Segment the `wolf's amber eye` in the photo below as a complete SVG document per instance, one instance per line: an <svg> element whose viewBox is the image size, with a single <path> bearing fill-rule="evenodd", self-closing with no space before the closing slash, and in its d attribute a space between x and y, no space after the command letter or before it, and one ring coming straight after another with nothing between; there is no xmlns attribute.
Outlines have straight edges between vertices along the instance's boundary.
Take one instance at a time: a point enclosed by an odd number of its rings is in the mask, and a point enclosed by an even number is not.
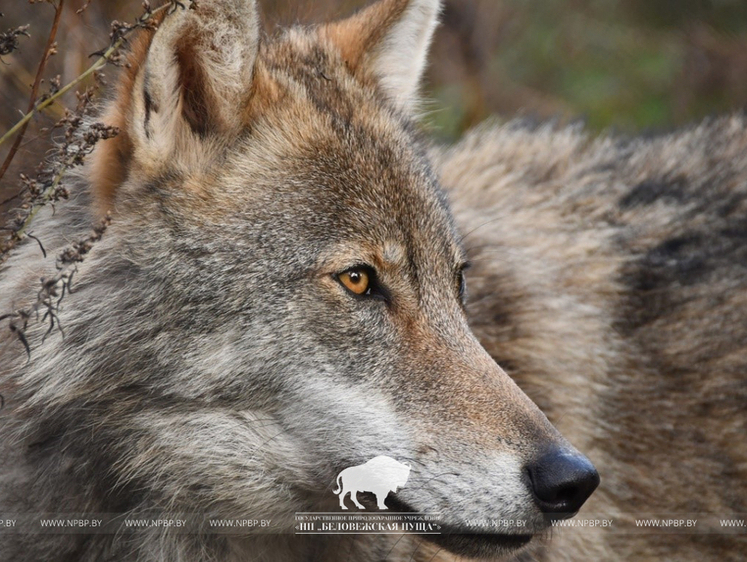
<svg viewBox="0 0 747 562"><path fill-rule="evenodd" d="M339 274L338 279L346 288L355 294L360 295L364 295L369 292L371 283L371 278L369 273L363 268L355 268Z"/></svg>

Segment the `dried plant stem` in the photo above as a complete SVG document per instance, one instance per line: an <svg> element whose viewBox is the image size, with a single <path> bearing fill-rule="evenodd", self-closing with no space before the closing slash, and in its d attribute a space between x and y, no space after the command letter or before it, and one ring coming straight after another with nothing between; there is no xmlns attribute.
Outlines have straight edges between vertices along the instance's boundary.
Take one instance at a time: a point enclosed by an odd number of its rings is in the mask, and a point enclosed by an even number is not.
<svg viewBox="0 0 747 562"><path fill-rule="evenodd" d="M81 82L103 67L114 53L120 48L124 41L124 36L110 46L96 62L83 73L32 109L22 119L0 138L0 145L22 128L36 113L42 111Z"/></svg>
<svg viewBox="0 0 747 562"><path fill-rule="evenodd" d="M55 6L55 16L45 48L44 54L39 64L34 82L32 88L27 112L31 112L34 108L45 67L54 50L54 44L64 6L64 0L60 0ZM8 153L3 164L0 168L0 180L2 179L10 165L21 143L28 126L28 119L22 126L16 139Z"/></svg>
<svg viewBox="0 0 747 562"><path fill-rule="evenodd" d="M46 189L34 200L28 212L21 223L12 231L12 239L19 241L23 239L27 229L42 207L54 199L59 185L70 166L69 162L63 161L61 166ZM83 80L105 65L108 60L124 42L125 38L121 37L113 43L93 65L82 74L33 109L25 118L27 122L34 113L42 110ZM3 258L7 256L10 246L2 249Z"/></svg>
<svg viewBox="0 0 747 562"><path fill-rule="evenodd" d="M22 240L26 230L42 207L51 200L57 189L64 175L67 170L67 166L63 166L54 177L48 188L42 193L37 202L30 211L19 228L13 231L12 236L17 240Z"/></svg>
<svg viewBox="0 0 747 562"><path fill-rule="evenodd" d="M0 321L8 320L10 329L24 346L29 360L31 356L31 349L26 334L29 322L36 317L37 321L43 312L42 322L49 320L49 327L41 342L56 328L64 335L59 317L60 306L65 296L72 292L72 282L73 276L77 270L77 264L83 261L94 245L101 239L111 222L111 215L108 213L87 237L69 246L58 255L56 262L57 274L50 279L41 278L41 288L37 294L37 300L31 307L0 316Z"/></svg>
<svg viewBox="0 0 747 562"><path fill-rule="evenodd" d="M145 20L138 22L140 25L133 26L126 32L116 39L90 67L80 75L69 83L45 99L26 113L13 127L0 137L0 146L26 125L35 114L41 112L52 104L59 98L64 95L81 82L102 68L112 57L125 42L127 33L133 29L140 27L148 20L158 13L168 9L173 9L173 3L168 3L151 12Z"/></svg>
<svg viewBox="0 0 747 562"><path fill-rule="evenodd" d="M27 230L41 208L48 204L68 197L67 190L61 185L64 175L72 167L81 165L85 156L97 141L115 136L119 130L100 123L95 123L89 127L84 136L85 142L76 146L72 144L79 127L83 124L82 117L90 103L94 91L89 87L84 94L78 96L78 108L75 113L66 112L66 117L57 124L67 123L68 129L65 142L60 150L61 157L52 168L49 178L30 180L22 175L26 188L33 187L30 198L22 213L16 218L14 227L5 230L11 230L11 235L6 244L0 248L0 264L7 258L11 249L25 237L32 237ZM119 61L117 51L122 47L128 34L134 29L150 27L154 15L168 9L176 9L178 3L174 0L152 11L147 0L143 4L145 12L132 26L113 21L110 45L97 60L84 72L65 86L53 92L38 103L9 131L0 138L0 145L19 130L25 130L25 126L34 115L48 107L88 77L93 75L110 61ZM57 7L62 8L62 0Z"/></svg>

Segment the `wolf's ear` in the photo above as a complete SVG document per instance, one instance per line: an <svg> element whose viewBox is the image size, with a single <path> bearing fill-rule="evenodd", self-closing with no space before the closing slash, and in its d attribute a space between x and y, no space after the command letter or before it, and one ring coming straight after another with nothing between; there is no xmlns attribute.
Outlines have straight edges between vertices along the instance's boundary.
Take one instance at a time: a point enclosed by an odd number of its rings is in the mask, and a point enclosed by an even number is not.
<svg viewBox="0 0 747 562"><path fill-rule="evenodd" d="M218 134L225 136L240 129L252 89L254 69L259 47L260 23L255 0L182 0L156 17L157 29L144 31L132 42L126 68L120 78L116 98L107 106L103 120L121 130L115 138L99 143L90 159L90 175L98 211L103 212L111 208L118 189L133 169L140 168L156 171L167 163L189 167L206 152Z"/></svg>
<svg viewBox="0 0 747 562"><path fill-rule="evenodd" d="M164 20L156 32L148 49L144 65L136 80L131 119L135 144L166 158L173 156L174 149L187 147L177 145L191 137L204 138L214 133L227 133L240 127L242 113L251 90L254 66L259 46L259 21L254 0L203 0L192 2L182 0Z"/></svg>
<svg viewBox="0 0 747 562"><path fill-rule="evenodd" d="M377 78L382 89L397 105L406 111L412 111L416 103L419 84L426 65L428 51L441 7L441 0L381 0L349 19L327 25L323 31L340 50L344 59L353 72L371 73Z"/></svg>

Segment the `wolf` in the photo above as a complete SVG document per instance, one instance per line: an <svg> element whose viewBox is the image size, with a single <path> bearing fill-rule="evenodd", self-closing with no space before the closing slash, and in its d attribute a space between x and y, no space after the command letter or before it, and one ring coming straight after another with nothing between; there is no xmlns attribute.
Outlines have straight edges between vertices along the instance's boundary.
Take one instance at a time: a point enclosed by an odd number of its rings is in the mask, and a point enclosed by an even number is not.
<svg viewBox="0 0 747 562"><path fill-rule="evenodd" d="M52 278L54 257L107 211L112 224L80 265L56 315L65 334L51 332L32 318L21 339L9 331L3 339L0 511L35 519L57 514L111 514L125 519L154 514L156 523L175 513L202 520L186 532L158 524L133 533L3 533L0 559L18 561L337 561L429 560L454 555L485 559L510 556L543 535L553 521L576 514L598 485L599 476L592 463L566 440L481 346L469 328L465 305L465 253L426 143L415 125L418 86L440 7L438 0L381 0L351 18L319 26L289 28L272 39L263 36L255 0L181 0L160 12L155 25L136 38L115 95L101 117L120 134L98 145L84 174L69 185L73 200L39 222L33 233L45 244L50 260L35 259L36 244L23 244L2 268L2 310L27 310L40 277ZM294 513L337 509L331 488L339 471L384 455L413 466L408 486L387 501L399 512L437 513L442 533L428 539L381 536L294 536ZM227 535L212 532L208 519L254 519L272 520L272 529ZM494 528L490 518L522 521L514 528Z"/></svg>

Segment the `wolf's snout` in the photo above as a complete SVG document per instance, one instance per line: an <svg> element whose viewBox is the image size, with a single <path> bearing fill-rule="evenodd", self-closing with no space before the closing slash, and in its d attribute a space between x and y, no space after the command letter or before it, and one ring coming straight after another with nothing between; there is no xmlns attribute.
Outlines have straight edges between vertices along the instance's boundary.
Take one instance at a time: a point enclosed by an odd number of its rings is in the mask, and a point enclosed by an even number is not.
<svg viewBox="0 0 747 562"><path fill-rule="evenodd" d="M597 487L600 481L599 476L595 468L585 456L578 454L571 454L563 450L554 450L545 454L527 467L533 493L542 511L548 514L563 514L569 516L577 512Z"/></svg>

